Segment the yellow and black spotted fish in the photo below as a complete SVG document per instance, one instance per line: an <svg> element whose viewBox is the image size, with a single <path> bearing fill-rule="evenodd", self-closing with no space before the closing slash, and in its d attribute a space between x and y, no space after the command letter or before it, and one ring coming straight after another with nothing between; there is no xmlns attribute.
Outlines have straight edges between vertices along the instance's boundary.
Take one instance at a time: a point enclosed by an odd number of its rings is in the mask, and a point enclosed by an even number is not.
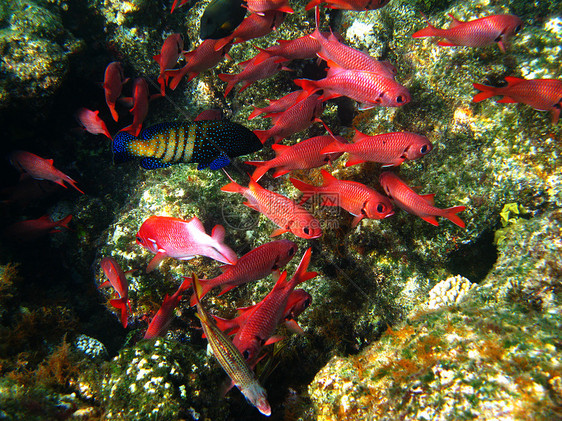
<svg viewBox="0 0 562 421"><path fill-rule="evenodd" d="M200 120L202 121L161 123L145 128L137 138L125 132L116 133L113 142L114 163L120 163L141 157L140 166L147 169L163 168L176 163L198 163L198 170L208 167L213 170L220 169L230 163L230 158L248 154L260 150L263 145L254 133L242 125L225 120Z"/></svg>

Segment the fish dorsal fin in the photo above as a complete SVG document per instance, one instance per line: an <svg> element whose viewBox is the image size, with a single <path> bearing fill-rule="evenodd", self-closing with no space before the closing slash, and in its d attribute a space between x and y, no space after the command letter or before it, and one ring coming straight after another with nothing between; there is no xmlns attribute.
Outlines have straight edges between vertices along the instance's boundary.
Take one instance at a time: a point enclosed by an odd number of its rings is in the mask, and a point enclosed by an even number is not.
<svg viewBox="0 0 562 421"><path fill-rule="evenodd" d="M290 231L286 228L279 228L275 230L270 234L270 237L274 237Z"/></svg>
<svg viewBox="0 0 562 421"><path fill-rule="evenodd" d="M448 15L451 19L451 21L449 25L449 29L453 28L459 25L464 23L465 22L461 21L454 17L455 16L451 13L448 14Z"/></svg>
<svg viewBox="0 0 562 421"><path fill-rule="evenodd" d="M325 186L335 181L339 181L334 176L327 171L323 169L322 168L321 172L323 179L323 185Z"/></svg>
<svg viewBox="0 0 562 421"><path fill-rule="evenodd" d="M161 54L157 54L159 55L154 55L153 58L157 63L160 63L161 58Z"/></svg>
<svg viewBox="0 0 562 421"><path fill-rule="evenodd" d="M195 216L193 216L188 222L188 224L198 231L205 233L205 230L203 225L201 221Z"/></svg>
<svg viewBox="0 0 562 421"><path fill-rule="evenodd" d="M510 76L506 76L505 79L507 83L508 81L508 87L510 87L525 81L527 79L516 77Z"/></svg>
<svg viewBox="0 0 562 421"><path fill-rule="evenodd" d="M352 140L354 143L358 142L370 136L367 135L361 132L356 128L355 129L355 134Z"/></svg>
<svg viewBox="0 0 562 421"><path fill-rule="evenodd" d="M433 206L434 206L434 199L435 193L431 194L421 195L422 198L428 203Z"/></svg>
<svg viewBox="0 0 562 421"><path fill-rule="evenodd" d="M288 150L291 146L287 145L279 144L272 144L271 146L274 151L275 151L276 155L277 156L278 156L283 153L283 152Z"/></svg>
<svg viewBox="0 0 562 421"><path fill-rule="evenodd" d="M223 242L225 235L225 230L223 226L221 225L216 225L212 230L212 232L211 237L218 242L221 243Z"/></svg>

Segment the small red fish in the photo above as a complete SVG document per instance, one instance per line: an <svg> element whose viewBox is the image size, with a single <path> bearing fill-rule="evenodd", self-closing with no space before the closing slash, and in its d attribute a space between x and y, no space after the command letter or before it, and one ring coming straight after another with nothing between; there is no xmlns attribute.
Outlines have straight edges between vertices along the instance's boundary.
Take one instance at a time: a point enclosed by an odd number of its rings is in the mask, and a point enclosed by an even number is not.
<svg viewBox="0 0 562 421"><path fill-rule="evenodd" d="M256 182L271 168L277 168L272 177L276 178L294 170L309 169L322 166L340 157L344 152L337 152L329 154L322 154L322 150L335 142L347 143L346 139L340 136L323 135L310 138L291 146L278 144L273 144L272 148L276 153L276 157L268 161L245 161L246 164L254 165L257 167L252 176Z"/></svg>
<svg viewBox="0 0 562 421"><path fill-rule="evenodd" d="M76 113L76 118L85 129L88 132L95 135L102 134L112 140L111 136L104 121L99 117L99 110L93 111L86 108L80 108Z"/></svg>
<svg viewBox="0 0 562 421"><path fill-rule="evenodd" d="M291 178L289 179L295 187L304 193L301 200L301 204L308 200L311 196L318 194L326 198L321 204L328 206L339 206L355 216L351 225L354 227L364 218L373 219L384 219L394 214L390 200L376 191L358 182L345 180L339 180L326 171L322 169L323 185L319 187L307 184L297 179Z"/></svg>
<svg viewBox="0 0 562 421"><path fill-rule="evenodd" d="M416 38L421 37L437 37L444 38L444 41L439 41L437 45L446 46L458 46L481 47L497 43L502 52L505 52L505 45L511 37L522 29L524 23L517 16L509 14L494 15L481 18L466 22L463 22L457 19L451 14L449 14L452 20L449 28L445 29L436 28L429 23L427 27L414 33L412 37Z"/></svg>
<svg viewBox="0 0 562 421"><path fill-rule="evenodd" d="M380 8L388 4L389 0L312 0L305 6L305 10L307 11L321 4L325 4L327 8L334 9L339 9L359 11L375 10Z"/></svg>
<svg viewBox="0 0 562 421"><path fill-rule="evenodd" d="M152 216L143 222L136 236L137 243L156 255L150 262L146 269L147 273L157 267L164 258L169 257L181 260L188 260L198 255L203 255L227 264L233 264L237 262L237 257L233 250L224 243L225 230L221 225L217 225L213 228L211 236L207 235L201 221L195 216L188 221L177 218L162 216Z"/></svg>
<svg viewBox="0 0 562 421"><path fill-rule="evenodd" d="M230 43L235 44L241 43L253 39L265 36L280 26L285 18L286 14L279 11L271 10L273 11L267 11L262 14L253 13L244 19L240 25L236 28L232 34L219 40L215 45L215 50L217 51L223 48Z"/></svg>
<svg viewBox="0 0 562 421"><path fill-rule="evenodd" d="M303 92L302 90L298 90L290 93L277 100L271 100L268 106L262 108L254 107L254 111L249 115L248 120L250 120L262 114L266 117L270 114L274 114L279 113L285 111L297 102L297 100Z"/></svg>
<svg viewBox="0 0 562 421"><path fill-rule="evenodd" d="M224 118L223 113L221 109L210 109L202 111L199 115L198 113L197 117L193 120L195 121L210 120L221 120Z"/></svg>
<svg viewBox="0 0 562 421"><path fill-rule="evenodd" d="M444 217L460 227L465 229L465 224L456 214L466 209L466 206L456 206L445 209L441 209L434 206L434 194L419 195L392 172L387 171L380 174L380 182L386 193L398 206L408 212L418 216L427 222L438 227L436 216Z"/></svg>
<svg viewBox="0 0 562 421"><path fill-rule="evenodd" d="M293 134L304 130L311 126L314 122L323 122L318 116L323 112L324 107L319 94L313 94L299 101L283 112L276 114L268 114L272 121L273 125L270 129L264 130L254 130L253 132L260 140L263 145L269 138L273 138L275 144L283 139Z"/></svg>
<svg viewBox="0 0 562 421"><path fill-rule="evenodd" d="M54 167L52 159L45 159L26 151L14 151L9 156L9 160L13 166L35 179L42 180L48 180L58 184L65 188L67 188L64 182L68 183L82 194L85 193L77 187L74 180Z"/></svg>
<svg viewBox="0 0 562 421"><path fill-rule="evenodd" d="M12 224L5 228L3 232L4 237L20 243L30 242L36 240L49 233L53 233L62 232L58 227L63 227L69 229L68 224L72 218L71 214L58 221L53 221L49 215L45 215L37 219L20 221Z"/></svg>
<svg viewBox="0 0 562 421"><path fill-rule="evenodd" d="M248 201L243 204L261 213L273 222L280 227L271 234L271 237L279 235L286 232L290 232L301 238L308 239L312 239L320 237L322 233L319 221L314 218L307 210L290 199L277 193L273 192L262 187L250 177L249 187L244 187L233 181L221 188L222 191L238 193L242 194Z"/></svg>
<svg viewBox="0 0 562 421"><path fill-rule="evenodd" d="M532 107L537 110L544 111L550 110L552 115L552 124L557 124L560 114L562 106L562 80L554 79L536 79L528 80L509 76L505 78L509 85L502 87L495 87L478 84L473 84L474 88L483 91L473 96L473 102L479 102L485 99L502 94L503 98L497 101L499 103L523 103Z"/></svg>
<svg viewBox="0 0 562 421"><path fill-rule="evenodd" d="M172 78L169 87L174 91L184 75L188 75L187 83L200 73L217 65L227 54L232 45L228 44L218 51L215 51L215 45L220 40L206 39L196 48L184 54L186 62L185 66L179 69L168 70L167 75Z"/></svg>
<svg viewBox="0 0 562 421"><path fill-rule="evenodd" d="M264 13L268 11L276 11L288 13L294 13L294 11L289 5L288 0L247 0L246 2L248 10L254 13Z"/></svg>
<svg viewBox="0 0 562 421"><path fill-rule="evenodd" d="M276 327L283 319L284 310L286 309L289 296L297 285L316 276L317 272L308 272L311 255L310 247L304 254L294 275L291 279L287 279L287 271L283 272L270 292L255 308L233 338L233 343L251 367L255 364L262 348L266 345L281 339L277 337L272 337Z"/></svg>
<svg viewBox="0 0 562 421"><path fill-rule="evenodd" d="M160 54L153 56L153 59L160 65L160 73L158 79L161 89L161 95L165 97L165 89L169 76L167 76L166 71L170 69L173 69L177 62L183 51L184 43L182 35L178 33L175 33L168 36L162 45Z"/></svg>
<svg viewBox="0 0 562 421"><path fill-rule="evenodd" d="M117 122L119 117L115 107L116 101L121 96L122 90L122 86L129 80L124 77L123 65L119 62L111 62L106 68L104 78L103 86L105 93L105 98L113 119Z"/></svg>
<svg viewBox="0 0 562 421"><path fill-rule="evenodd" d="M165 335L174 317L174 310L182 299L182 293L191 287L191 282L187 280L184 280L176 292L171 296L166 295L160 308L154 316L151 321L143 338L144 339L151 339L156 337Z"/></svg>
<svg viewBox="0 0 562 421"><path fill-rule="evenodd" d="M320 43L309 35L304 36L290 40L277 40L278 45L275 45L264 49L257 47L260 52L264 53L256 63L257 65L261 61L267 59L268 57L275 56L286 58L288 60L315 58L320 48ZM324 33L325 37L330 34Z"/></svg>
<svg viewBox="0 0 562 421"><path fill-rule="evenodd" d="M174 0L173 4L172 5L170 13L173 13L176 7L178 7L178 8L184 5L185 4L189 3L192 0ZM177 5L178 1L180 1L179 6L178 3Z"/></svg>
<svg viewBox="0 0 562 421"><path fill-rule="evenodd" d="M101 284L98 288L103 288L112 286L118 294L119 298L110 300L110 304L117 309L121 311L121 322L124 328L126 328L128 323L128 311L131 307L128 298L128 283L125 274L118 263L111 257L105 257L100 260L100 265L104 273L108 280Z"/></svg>
<svg viewBox="0 0 562 421"><path fill-rule="evenodd" d="M224 97L228 96L229 92L233 89L235 85L241 82L245 82L244 86L238 91L241 92L253 83L259 80L266 79L283 70L291 71L292 70L282 65L281 61L286 61L285 59L278 57L270 57L263 61L258 65L255 64L255 60L260 54L251 59L245 61L237 64L243 69L240 73L234 74L219 74L218 77L225 82L227 82L227 85Z"/></svg>
<svg viewBox="0 0 562 421"><path fill-rule="evenodd" d="M142 128L142 125L148 113L149 102L153 99L163 96L159 94L150 95L148 85L145 78L141 77L135 79L133 87L133 98L124 98L124 101L133 107L129 110L133 115L133 120L132 124L120 130L130 134L135 137L138 136Z"/></svg>
<svg viewBox="0 0 562 421"><path fill-rule="evenodd" d="M282 268L290 261L297 251L297 245L292 241L283 239L270 242L262 245L252 250L239 258L235 264L224 267L224 272L220 275L212 279L204 280L200 280L202 290L199 298L203 298L209 291L216 287L222 287L219 296L240 285L264 278L274 271L278 271ZM192 296L190 305L195 306L195 296Z"/></svg>
<svg viewBox="0 0 562 421"><path fill-rule="evenodd" d="M355 143L343 144L339 142L334 142L321 151L324 153L349 152L349 157L345 166L350 166L365 162L375 162L382 163L383 167L394 166L398 166L407 159L412 160L417 159L422 157L432 150L433 146L431 142L425 137L414 133L406 132L394 132L370 136L366 135L355 129L356 131L353 141Z"/></svg>

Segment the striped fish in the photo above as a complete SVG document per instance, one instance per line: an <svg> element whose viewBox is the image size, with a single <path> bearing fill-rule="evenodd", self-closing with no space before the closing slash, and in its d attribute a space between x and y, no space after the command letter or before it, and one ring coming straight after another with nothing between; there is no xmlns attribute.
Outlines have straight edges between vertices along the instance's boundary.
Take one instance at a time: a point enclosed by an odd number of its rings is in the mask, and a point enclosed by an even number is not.
<svg viewBox="0 0 562 421"><path fill-rule="evenodd" d="M249 401L263 414L267 416L271 416L271 409L267 399L266 391L260 384L256 378L254 373L248 365L238 349L233 344L231 340L217 327L215 322L203 308L199 299L202 289L201 285L197 276L193 274L194 295L196 302L198 314L196 316L200 319L203 330L208 340L210 346L216 359L226 372L234 384Z"/></svg>
<svg viewBox="0 0 562 421"><path fill-rule="evenodd" d="M230 163L230 158L248 154L260 150L263 145L254 133L242 125L226 120L203 120L190 122L169 122L157 124L142 130L137 138L123 131L116 134L113 143L114 163L120 163L141 157L140 166L147 169L163 168L176 163L198 163L198 170L208 167L213 170L220 169Z"/></svg>

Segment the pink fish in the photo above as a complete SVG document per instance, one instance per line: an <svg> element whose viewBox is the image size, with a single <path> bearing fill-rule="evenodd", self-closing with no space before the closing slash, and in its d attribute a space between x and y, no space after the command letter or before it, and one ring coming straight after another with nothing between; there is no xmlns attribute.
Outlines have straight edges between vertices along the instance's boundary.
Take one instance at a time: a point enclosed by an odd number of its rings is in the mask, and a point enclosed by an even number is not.
<svg viewBox="0 0 562 421"><path fill-rule="evenodd" d="M153 99L163 96L159 94L150 95L148 85L145 78L141 77L135 79L133 87L133 98L124 98L125 101L132 106L130 111L133 115L133 120L132 124L120 130L126 132L134 136L138 136L142 128L142 125L148 113L149 102Z"/></svg>
<svg viewBox="0 0 562 421"><path fill-rule="evenodd" d="M285 58L288 60L315 58L320 48L320 43L309 35L290 40L277 40L278 45L276 45L263 49L257 47L264 55L261 56L260 60L264 60L272 56L276 56ZM330 33L324 33L325 37ZM259 59L255 64L259 64Z"/></svg>
<svg viewBox="0 0 562 421"><path fill-rule="evenodd" d="M248 10L254 13L264 13L268 11L276 11L288 13L294 13L294 11L289 5L288 0L247 0L246 2Z"/></svg>
<svg viewBox="0 0 562 421"><path fill-rule="evenodd" d="M156 337L165 335L174 317L174 310L177 306L182 298L181 294L191 286L191 282L187 280L184 280L176 292L171 296L166 295L160 308L151 320L143 339L151 339Z"/></svg>
<svg viewBox="0 0 562 421"><path fill-rule="evenodd" d="M473 84L476 89L482 91L474 96L473 102L479 102L490 97L498 95L504 96L497 103L523 103L532 107L537 110L544 111L551 110L552 120L552 124L557 124L562 106L562 80L554 79L538 79L528 80L521 78L507 76L505 79L509 85L502 87L495 87L478 84Z"/></svg>
<svg viewBox="0 0 562 421"><path fill-rule="evenodd" d="M129 80L124 78L123 65L119 62L111 62L107 67L105 71L103 86L105 93L105 98L113 119L117 122L119 117L115 107L116 101L121 96L122 86Z"/></svg>
<svg viewBox="0 0 562 421"><path fill-rule="evenodd" d="M345 180L338 180L325 170L322 170L323 181L323 185L319 187L307 184L297 179L290 178L290 180L296 188L304 193L301 204L317 193L326 199L321 203L327 206L339 206L355 216L351 225L354 227L364 218L373 219L384 219L394 214L390 200L376 191L358 182Z"/></svg>
<svg viewBox="0 0 562 421"><path fill-rule="evenodd" d="M162 45L160 54L153 56L153 59L160 65L160 73L158 79L161 89L161 95L165 97L165 88L168 78L166 71L170 69L173 69L177 62L183 51L184 43L182 35L178 33L175 33L168 36Z"/></svg>
<svg viewBox="0 0 562 421"><path fill-rule="evenodd" d="M279 143L284 138L308 128L315 122L323 122L317 117L322 113L324 108L319 94L313 94L297 102L285 111L277 114L272 114L268 115L272 118L273 127L267 130L254 130L253 132L259 139L264 144L269 138L273 138L274 143Z"/></svg>
<svg viewBox="0 0 562 421"><path fill-rule="evenodd" d="M49 233L53 233L62 232L58 227L63 227L69 229L68 224L72 218L71 214L58 221L53 221L49 215L45 215L37 219L20 221L12 224L5 228L3 232L3 236L11 240L21 243L34 241Z"/></svg>
<svg viewBox="0 0 562 421"><path fill-rule="evenodd" d="M67 188L64 182L68 183L82 194L85 193L77 187L74 180L54 167L52 159L45 159L26 151L14 151L9 156L10 161L13 166L35 179L42 180L48 180L58 184L65 188Z"/></svg>
<svg viewBox="0 0 562 421"><path fill-rule="evenodd" d="M224 118L222 110L218 109L210 109L202 111L199 115L198 113L197 117L193 120L195 121L208 120L221 120Z"/></svg>
<svg viewBox="0 0 562 421"><path fill-rule="evenodd" d="M118 263L111 257L105 257L100 260L100 265L104 273L108 280L101 284L98 288L103 288L112 286L118 294L119 298L110 300L110 304L117 309L121 311L121 322L124 328L126 328L128 323L128 309L130 312L130 302L128 299L128 283L125 274Z"/></svg>
<svg viewBox="0 0 562 421"><path fill-rule="evenodd" d="M259 80L266 79L283 70L291 71L292 70L282 65L280 61L286 61L285 59L277 57L270 57L262 61L259 65L255 65L255 60L260 54L251 59L237 64L244 70L237 74L218 74L219 78L228 84L225 91L225 98L238 82L245 82L244 86L238 91L241 92L253 83Z"/></svg>
<svg viewBox="0 0 562 421"><path fill-rule="evenodd" d="M507 14L493 15L466 22L459 21L451 14L449 14L452 20L448 29L442 29L436 28L429 23L427 27L414 33L411 37L438 37L443 38L446 40L437 42L442 46L459 46L480 47L490 45L496 42L500 48L502 52L505 52L505 45L511 37L522 29L524 23L515 15Z"/></svg>
<svg viewBox="0 0 562 421"><path fill-rule="evenodd" d="M394 166L398 166L407 159L412 160L417 159L422 157L432 150L433 146L431 142L425 137L414 133L406 132L394 132L370 136L362 133L356 129L356 131L353 141L355 143L345 144L335 142L323 149L321 153L349 152L349 158L346 163L346 166L350 166L365 162L375 162L382 163L383 167Z"/></svg>
<svg viewBox="0 0 562 421"><path fill-rule="evenodd" d="M434 206L434 194L419 195L406 184L396 175L391 172L387 171L380 174L380 182L386 193L399 207L410 213L417 215L427 222L438 227L436 216L445 217L463 229L466 225L456 214L466 209L466 206L456 206L445 209L441 209Z"/></svg>
<svg viewBox="0 0 562 421"><path fill-rule="evenodd" d="M285 111L297 102L297 100L303 92L302 90L298 90L290 93L277 100L270 100L270 104L267 106L262 108L258 108L254 106L254 110L247 119L250 120L262 114L266 117L271 114L279 113Z"/></svg>
<svg viewBox="0 0 562 421"><path fill-rule="evenodd" d="M410 102L410 94L406 88L395 81L376 72L357 70L348 70L338 66L332 62L328 62L330 67L326 78L316 81L305 79L298 79L294 80L295 84L300 87L309 95L319 90L324 90L324 94L321 100L326 100L342 96L348 97L360 103L360 109L363 110L377 106L396 107L402 106Z"/></svg>
<svg viewBox="0 0 562 421"><path fill-rule="evenodd" d="M340 136L325 135L310 138L291 146L278 144L273 144L272 147L277 156L269 161L245 161L246 164L254 165L257 167L252 176L256 182L271 168L277 168L272 177L276 178L295 170L309 169L319 167L331 162L341 156L344 152L336 152L329 154L322 154L322 150L335 142L347 143L346 139Z"/></svg>
<svg viewBox="0 0 562 421"><path fill-rule="evenodd" d="M283 313L286 308L289 297L297 285L316 276L317 272L307 272L311 256L311 249L309 248L303 256L294 276L290 279L287 279L287 271L283 272L270 292L257 306L251 313L243 325L236 334L233 339L233 343L251 367L254 365L263 346L272 343L280 338L272 338L275 329L283 318Z"/></svg>
<svg viewBox="0 0 562 421"><path fill-rule="evenodd" d="M215 45L215 50L217 51L223 48L230 43L235 44L241 43L253 39L265 36L280 26L285 18L286 14L279 11L273 10L264 12L263 14L253 13L244 19L240 25L236 28L232 34L219 40Z"/></svg>
<svg viewBox="0 0 562 421"><path fill-rule="evenodd" d="M188 260L198 255L203 255L227 264L233 264L237 262L237 257L233 250L223 243L225 231L221 225L217 225L213 228L211 236L207 235L201 222L196 216L187 221L177 218L162 216L152 216L143 222L136 236L137 243L156 255L150 262L146 269L147 273L156 268L164 258L169 257L181 260Z"/></svg>
<svg viewBox="0 0 562 421"><path fill-rule="evenodd" d="M280 227L271 234L271 237L279 235L286 232L290 232L301 238L308 239L318 238L323 234L319 223L308 211L290 199L286 197L266 189L262 187L250 177L249 187L244 187L233 181L221 188L222 191L229 192L240 193L249 201L245 205L261 213L273 222Z"/></svg>
<svg viewBox="0 0 562 421"><path fill-rule="evenodd" d="M359 11L376 10L388 4L389 0L312 0L305 6L305 10L307 11L321 4L325 4L327 8L335 9L339 9Z"/></svg>
<svg viewBox="0 0 562 421"><path fill-rule="evenodd" d="M239 258L235 264L225 266L222 274L212 279L205 280L201 279L202 292L199 298L201 298L211 290L216 287L221 287L221 295L240 285L264 278L273 272L282 268L291 260L298 248L296 244L292 241L283 239L270 242L262 245L252 250ZM190 305L195 306L195 296L192 296Z"/></svg>
<svg viewBox="0 0 562 421"><path fill-rule="evenodd" d="M172 78L169 87L174 91L182 78L186 75L188 76L187 83L201 72L214 67L221 61L231 48L231 44L228 44L218 51L215 51L215 45L220 40L206 39L196 48L184 54L186 62L185 66L179 69L169 70L167 71L167 75Z"/></svg>
<svg viewBox="0 0 562 421"><path fill-rule="evenodd" d="M99 116L99 111L93 111L86 108L80 108L76 113L76 118L85 129L88 133L96 135L99 134L103 134L111 140L113 140L109 132L105 123Z"/></svg>

